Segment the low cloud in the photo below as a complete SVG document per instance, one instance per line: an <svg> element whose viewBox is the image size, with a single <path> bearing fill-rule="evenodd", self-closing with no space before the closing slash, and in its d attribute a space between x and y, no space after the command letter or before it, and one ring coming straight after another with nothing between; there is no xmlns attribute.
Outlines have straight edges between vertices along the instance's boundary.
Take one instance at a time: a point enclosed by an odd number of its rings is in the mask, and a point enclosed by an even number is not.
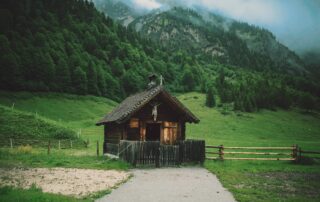
<svg viewBox="0 0 320 202"><path fill-rule="evenodd" d="M132 2L135 6L149 10L160 8L163 5L161 4L155 0L133 0Z"/></svg>
<svg viewBox="0 0 320 202"><path fill-rule="evenodd" d="M300 0L270 0L266 1L258 0L120 0L135 5L137 9L148 10L157 9L162 7L166 8L175 6L179 6L191 8L203 8L233 19L266 28L275 34L278 40L297 52L302 53L302 52L315 49L320 50L320 0L308 0L304 1Z"/></svg>

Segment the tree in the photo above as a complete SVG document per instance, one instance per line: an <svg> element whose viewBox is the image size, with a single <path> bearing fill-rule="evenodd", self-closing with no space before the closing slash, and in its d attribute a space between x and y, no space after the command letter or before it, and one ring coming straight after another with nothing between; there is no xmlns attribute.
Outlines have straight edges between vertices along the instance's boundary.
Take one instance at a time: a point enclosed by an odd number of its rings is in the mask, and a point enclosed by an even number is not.
<svg viewBox="0 0 320 202"><path fill-rule="evenodd" d="M216 103L215 97L214 95L214 91L213 87L209 87L208 92L207 90L206 101L206 106L211 107L209 108L215 107Z"/></svg>
<svg viewBox="0 0 320 202"><path fill-rule="evenodd" d="M111 69L113 74L118 77L122 76L124 72L124 68L125 70L123 63L117 58L113 60L111 65Z"/></svg>
<svg viewBox="0 0 320 202"><path fill-rule="evenodd" d="M190 70L186 70L183 75L182 78L182 84L184 87L186 91L190 91L194 90L195 86L195 80L194 76Z"/></svg>
<svg viewBox="0 0 320 202"><path fill-rule="evenodd" d="M59 89L64 92L68 92L68 88L69 89L71 84L71 80L70 71L66 62L63 58L60 58L57 63L56 68L56 82Z"/></svg>
<svg viewBox="0 0 320 202"><path fill-rule="evenodd" d="M138 91L142 88L143 82L143 78L134 71L132 70L134 69L129 69L131 70L127 71L123 77L122 81L122 85L127 95L129 95Z"/></svg>
<svg viewBox="0 0 320 202"><path fill-rule="evenodd" d="M301 96L300 97L299 102L299 106L306 110L307 111L311 111L309 110L315 109L316 105L316 101L313 96L309 93L305 93Z"/></svg>
<svg viewBox="0 0 320 202"><path fill-rule="evenodd" d="M98 80L97 73L96 69L93 63L91 62L90 61L88 68L87 76L88 82L88 93L94 95L101 95L101 93L98 88L97 83L98 83L97 80Z"/></svg>
<svg viewBox="0 0 320 202"><path fill-rule="evenodd" d="M19 85L21 82L21 71L18 64L17 59L17 58L11 51L11 54L1 55L0 58L0 86L2 89L9 90L14 90L19 89L20 86Z"/></svg>
<svg viewBox="0 0 320 202"><path fill-rule="evenodd" d="M105 74L101 67L99 66L97 66L97 85L102 96L107 96L107 86L105 78L106 78Z"/></svg>
<svg viewBox="0 0 320 202"><path fill-rule="evenodd" d="M72 81L74 89L75 92L79 94L83 94L83 95L87 93L87 76L85 72L79 67L79 66L75 68L73 72Z"/></svg>

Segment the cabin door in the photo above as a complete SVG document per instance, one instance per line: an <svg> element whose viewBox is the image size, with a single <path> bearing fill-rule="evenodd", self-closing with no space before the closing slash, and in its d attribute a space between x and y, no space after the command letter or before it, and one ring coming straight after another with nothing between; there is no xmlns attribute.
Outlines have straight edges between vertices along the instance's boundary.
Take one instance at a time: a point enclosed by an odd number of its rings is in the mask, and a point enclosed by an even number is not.
<svg viewBox="0 0 320 202"><path fill-rule="evenodd" d="M147 123L146 126L146 141L160 141L160 123Z"/></svg>

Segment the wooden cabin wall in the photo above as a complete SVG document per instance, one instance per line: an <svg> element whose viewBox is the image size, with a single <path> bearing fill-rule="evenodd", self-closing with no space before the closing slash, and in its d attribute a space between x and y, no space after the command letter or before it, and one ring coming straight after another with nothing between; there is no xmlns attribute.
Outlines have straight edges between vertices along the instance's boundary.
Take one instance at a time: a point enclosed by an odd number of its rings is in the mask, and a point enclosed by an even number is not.
<svg viewBox="0 0 320 202"><path fill-rule="evenodd" d="M110 143L119 143L121 139L128 140L135 140L146 141L146 129L148 123L160 123L160 140L162 144L175 144L179 140L185 140L185 121L181 115L177 113L175 109L174 109L164 101L160 99L156 98L150 102L156 101L161 104L158 107L158 115L156 121L152 115L152 111L153 107L150 103L146 105L132 116L129 120L122 124L109 123L105 125L105 142Z"/></svg>
<svg viewBox="0 0 320 202"><path fill-rule="evenodd" d="M105 125L104 126L104 141L107 143L111 143L118 144L122 138L123 139L124 139L126 135L124 130L123 128L123 124L107 124Z"/></svg>
<svg viewBox="0 0 320 202"><path fill-rule="evenodd" d="M146 139L146 128L148 123L161 123L160 130L160 140L162 144L172 144L176 143L176 141L185 139L185 122L182 116L176 112L177 111L161 99L156 98L151 101L136 113L132 117L139 120L139 132L140 136L139 138L135 136L136 140L140 140L145 141ZM152 114L153 105L149 104L155 101L160 104L158 107L158 113L156 121Z"/></svg>

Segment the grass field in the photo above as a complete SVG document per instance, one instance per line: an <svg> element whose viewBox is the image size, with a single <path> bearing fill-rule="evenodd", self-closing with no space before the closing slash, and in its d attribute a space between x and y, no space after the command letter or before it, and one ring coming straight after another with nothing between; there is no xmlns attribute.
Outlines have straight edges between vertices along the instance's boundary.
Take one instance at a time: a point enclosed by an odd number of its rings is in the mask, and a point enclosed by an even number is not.
<svg viewBox="0 0 320 202"><path fill-rule="evenodd" d="M23 112L28 112L28 114L39 117L44 118L52 123L71 129L78 134L81 130L80 138L86 141L89 140L89 152L94 154L96 146L96 141L99 141L100 145L103 143L103 127L96 127L95 123L114 107L117 104L109 99L91 96L83 96L54 93L39 93L21 92L15 93L5 92L1 91L0 94L0 104L14 110ZM20 126L17 124L17 131L25 131L23 130L18 130ZM30 127L31 131L34 128Z"/></svg>
<svg viewBox="0 0 320 202"><path fill-rule="evenodd" d="M177 97L200 118L201 122L197 125L192 124L187 126L187 137L198 139L205 139L207 145L241 146L290 146L297 144L306 150L320 150L320 119L318 114L306 114L305 112L297 110L284 111L280 110L276 111L271 111L265 110L255 113L244 113L226 112L222 109L210 109L204 106L205 96L197 93L188 93ZM216 174L226 188L230 190L238 201L315 201L320 201L320 159L310 160L301 165L290 162L268 161L220 161L206 160L205 167L212 172Z"/></svg>
<svg viewBox="0 0 320 202"><path fill-rule="evenodd" d="M0 201L2 202L6 202L27 201L31 202L48 201L54 201L65 202L86 201L92 201L88 199L81 200L71 197L54 194L44 193L39 189L35 187L31 187L30 189L26 190L20 189L16 189L9 187L4 187L0 188Z"/></svg>
<svg viewBox="0 0 320 202"><path fill-rule="evenodd" d="M281 110L273 111L265 110L255 113L239 113L217 108L210 109L204 106L205 95L197 93L188 93L177 96L182 102L200 118L200 124L187 124L187 139L205 139L207 144L211 145L240 146L290 146L297 144L307 150L320 150L320 121L319 114L313 113L306 113L297 109L286 111ZM100 147L103 140L103 128L93 124L109 111L117 104L107 99L88 96L78 96L61 94L31 93L11 93L1 92L0 97L0 104L11 108L14 102L14 109L37 114L53 121L77 132L81 129L81 138L90 140L89 148L78 150L65 150L59 151L53 150L52 156L48 158L44 150L34 150L30 153L19 155L5 149L1 151L1 165L14 166L21 165L35 167L39 166L50 167L76 167L83 168L88 167L102 169L127 169L128 165L121 162L95 157L96 140L100 141ZM305 166L289 162L241 161L205 161L205 167L219 177L226 188L230 190L238 201L320 201L319 191L320 187L320 164L318 159L307 162Z"/></svg>

